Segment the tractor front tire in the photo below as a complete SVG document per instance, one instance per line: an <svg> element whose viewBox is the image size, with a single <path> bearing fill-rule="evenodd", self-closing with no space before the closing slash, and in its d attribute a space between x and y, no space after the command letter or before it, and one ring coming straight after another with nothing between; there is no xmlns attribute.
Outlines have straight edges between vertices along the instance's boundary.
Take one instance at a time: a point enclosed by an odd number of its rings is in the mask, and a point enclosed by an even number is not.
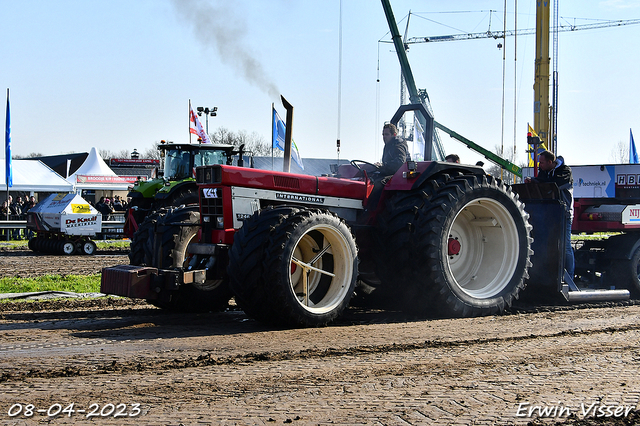
<svg viewBox="0 0 640 426"><path fill-rule="evenodd" d="M269 322L280 325L302 327L325 325L337 318L347 307L354 292L358 274L358 261L356 244L351 232L343 220L331 213L319 210L304 209L286 218L272 231L266 253L265 262L267 281L270 285Z"/></svg>
<svg viewBox="0 0 640 426"><path fill-rule="evenodd" d="M244 221L242 226L234 236L234 242L229 253L229 263L227 268L230 286L236 302L245 313L254 319L265 322L270 318L271 310L267 301L270 296L269 284L265 278L266 274L264 266L265 250L272 232L284 219L298 211L298 208L285 206L277 207L268 206L254 213L253 216Z"/></svg>

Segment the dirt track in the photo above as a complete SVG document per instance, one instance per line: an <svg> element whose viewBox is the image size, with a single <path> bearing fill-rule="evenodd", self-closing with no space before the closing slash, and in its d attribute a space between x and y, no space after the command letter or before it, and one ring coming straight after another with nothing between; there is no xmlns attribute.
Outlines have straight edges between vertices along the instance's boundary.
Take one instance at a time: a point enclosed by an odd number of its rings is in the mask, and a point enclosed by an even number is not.
<svg viewBox="0 0 640 426"><path fill-rule="evenodd" d="M7 277L18 277L22 278L33 277L49 274L60 275L86 275L100 273L101 268L128 262L127 251L123 250L98 250L96 255L92 256L77 255L71 256L61 256L42 254L36 254L28 249L20 250L13 249L9 250L0 250L0 278Z"/></svg>
<svg viewBox="0 0 640 426"><path fill-rule="evenodd" d="M640 424L640 417L635 410L640 401L640 305L514 314L476 319L412 320L394 312L350 309L337 325L321 329L281 330L268 328L247 318L241 311L194 315L167 313L143 304L124 302L72 302L40 303L41 312L24 304L0 312L0 424L84 424L91 409L108 414L96 421L102 424L323 424L444 424L526 424L533 421L575 424ZM99 262L127 259L121 254L119 259L72 257L93 265L87 269L100 270ZM28 264L55 263L53 258L26 256L23 270L29 273ZM587 409L603 414L597 423L568 418L569 413L582 420ZM125 404L114 411L129 414L141 413L134 419L114 418L109 404ZM46 414L73 404L74 414L49 418ZM33 417L23 415L27 404L34 404ZM5 261L14 257L0 254L0 264L5 270ZM543 419L535 420L546 409Z"/></svg>

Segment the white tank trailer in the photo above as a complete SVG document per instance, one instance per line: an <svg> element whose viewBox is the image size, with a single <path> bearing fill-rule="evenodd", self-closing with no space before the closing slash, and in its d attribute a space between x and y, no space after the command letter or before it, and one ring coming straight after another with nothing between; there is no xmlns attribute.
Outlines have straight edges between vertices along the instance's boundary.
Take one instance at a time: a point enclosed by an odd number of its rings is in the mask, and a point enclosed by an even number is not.
<svg viewBox="0 0 640 426"><path fill-rule="evenodd" d="M50 195L27 212L27 228L36 232L37 236L29 240L29 248L34 251L57 254L64 254L68 255L77 254L93 255L96 251L96 244L90 239L102 230L102 215L98 211L79 195L71 193L59 193Z"/></svg>

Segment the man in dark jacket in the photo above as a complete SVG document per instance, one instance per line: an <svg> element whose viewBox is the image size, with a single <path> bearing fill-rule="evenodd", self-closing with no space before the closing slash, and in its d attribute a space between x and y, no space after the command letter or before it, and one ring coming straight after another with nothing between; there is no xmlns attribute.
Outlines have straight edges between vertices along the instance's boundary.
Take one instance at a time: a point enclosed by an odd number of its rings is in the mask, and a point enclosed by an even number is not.
<svg viewBox="0 0 640 426"><path fill-rule="evenodd" d="M407 143L402 139L397 136L398 131L395 125L389 123L384 125L382 134L385 145L383 151L382 162L377 164L379 167L380 176L391 176L407 161L411 159Z"/></svg>
<svg viewBox="0 0 640 426"><path fill-rule="evenodd" d="M546 151L542 151L539 155L539 172L537 178L526 178L524 182L531 182L535 183L542 182L554 182L560 190L560 194L566 205L567 222L565 232L566 241L565 264L565 269L573 280L575 269L575 262L573 250L571 244L571 228L573 217L573 181L571 168L566 165L562 156L556 157L552 152Z"/></svg>
<svg viewBox="0 0 640 426"><path fill-rule="evenodd" d="M377 205L384 187L403 164L411 159L407 143L401 138L397 136L398 131L395 125L388 123L383 126L383 130L382 134L385 145L383 151L382 162L374 164L379 168L371 177L374 187L367 202L366 210L369 212L373 211Z"/></svg>

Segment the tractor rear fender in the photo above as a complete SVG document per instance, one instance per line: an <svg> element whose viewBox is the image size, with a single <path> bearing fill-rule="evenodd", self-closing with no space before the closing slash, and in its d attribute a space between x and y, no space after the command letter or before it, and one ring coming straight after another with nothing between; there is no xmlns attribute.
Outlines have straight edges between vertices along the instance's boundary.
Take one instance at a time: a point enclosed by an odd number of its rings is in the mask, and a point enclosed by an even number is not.
<svg viewBox="0 0 640 426"><path fill-rule="evenodd" d="M447 162L437 162L408 162L402 165L394 175L384 189L388 191L416 190L421 188L429 181L440 175L447 174L455 176L461 173L468 175L476 175L481 176L486 174L480 166L463 165ZM416 171L413 174L412 169Z"/></svg>
<svg viewBox="0 0 640 426"><path fill-rule="evenodd" d="M417 164L426 164L427 166L424 171L421 172L412 184L410 189L414 190L422 188L427 182L435 178L436 176L445 174L454 175L461 173L467 175L475 175L482 176L486 174L482 167L471 165L463 165L455 163L445 162L427 162ZM407 167L406 163L403 167Z"/></svg>

